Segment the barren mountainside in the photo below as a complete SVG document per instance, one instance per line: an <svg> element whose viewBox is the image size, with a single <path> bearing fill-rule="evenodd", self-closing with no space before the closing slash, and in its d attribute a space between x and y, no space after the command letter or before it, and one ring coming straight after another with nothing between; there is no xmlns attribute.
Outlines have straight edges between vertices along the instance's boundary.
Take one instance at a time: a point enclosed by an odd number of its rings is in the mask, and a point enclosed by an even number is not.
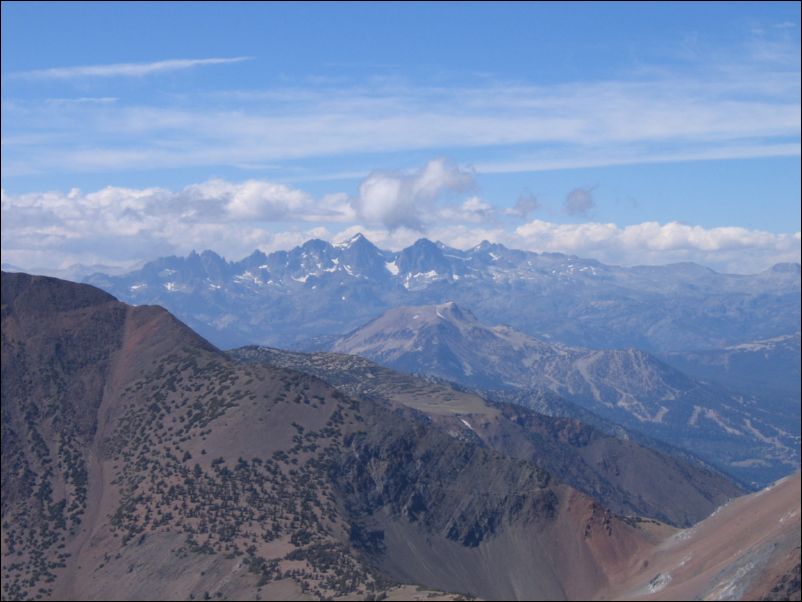
<svg viewBox="0 0 802 602"><path fill-rule="evenodd" d="M554 344L524 334L504 325L491 327L480 322L471 312L451 302L445 304L393 309L338 340L331 347L336 352L358 354L395 369L436 376L477 388L528 391L549 390L607 419L689 450L748 482L765 485L799 466L799 403L783 397L772 402L745 395L688 376L645 352L636 349L598 350Z"/></svg>
<svg viewBox="0 0 802 602"><path fill-rule="evenodd" d="M800 473L796 472L759 492L734 500L694 527L679 531L665 538L649 552L640 557L601 599L633 600L800 600Z"/></svg>
<svg viewBox="0 0 802 602"><path fill-rule="evenodd" d="M454 436L480 442L507 455L533 462L568 484L593 497L601 504L619 514L649 517L680 526L690 526L705 517L719 505L740 494L740 489L728 479L700 461L676 450L657 451L638 443L636 435L618 427L614 433L608 433L569 417L548 416L514 404L493 402L444 382L424 379L385 368L362 357L331 353L302 354L263 347L246 347L228 352L232 357L245 362L257 362L298 370L321 378L354 398L382 400L393 405L412 408L424 414Z"/></svg>
<svg viewBox="0 0 802 602"><path fill-rule="evenodd" d="M621 517L524 457L512 457L485 443L493 433L472 437L419 408L368 396L350 396L313 376L295 370L258 363L236 363L159 307L130 307L93 288L48 278L2 273L2 599L366 599L454 599L463 594L489 599L586 599L622 596L640 583L662 583L673 557L663 560L663 552L673 539L693 538L650 518ZM747 574L749 595L794 592L794 568L781 553L794 543L786 536L768 556L762 552ZM762 505L758 495L738 517L739 531L712 522L715 537L743 532L756 514L755 532L776 536L767 526L772 520L798 527L798 499L787 493L783 503ZM428 401L446 417L462 399L441 390ZM717 567L741 575L742 556L719 554ZM586 436L578 425L555 423L557 437ZM688 598L705 591L693 578L688 575ZM705 563L692 565L712 584ZM655 576L640 560L654 557ZM675 586L684 574L671 568Z"/></svg>
<svg viewBox="0 0 802 602"><path fill-rule="evenodd" d="M47 278L2 274L3 598L8 599L220 598L237 599L371 595L406 583L489 598L585 598L608 583L607 572L648 544L648 534L637 521L625 521L531 463L509 457L446 432L415 411L348 397L316 378L286 369L236 364L158 307L129 307L92 288Z"/></svg>

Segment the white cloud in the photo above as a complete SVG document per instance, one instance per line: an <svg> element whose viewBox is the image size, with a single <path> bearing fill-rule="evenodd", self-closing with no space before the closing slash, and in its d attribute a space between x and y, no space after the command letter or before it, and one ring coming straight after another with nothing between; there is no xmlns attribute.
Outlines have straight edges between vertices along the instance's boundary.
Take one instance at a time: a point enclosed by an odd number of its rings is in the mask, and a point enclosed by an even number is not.
<svg viewBox="0 0 802 602"><path fill-rule="evenodd" d="M464 191L470 189L474 184L475 172L469 168L462 168L444 158L428 161L423 169L413 175L411 182L413 194L417 197L427 199L435 199L446 190L457 191Z"/></svg>
<svg viewBox="0 0 802 602"><path fill-rule="evenodd" d="M351 202L357 218L371 225L382 225L392 230L401 227L420 230L435 217L437 200L449 193L466 191L473 187L475 174L471 169L463 168L443 158L428 161L423 168L407 172L397 172L375 171L363 180L359 187L359 193Z"/></svg>
<svg viewBox="0 0 802 602"><path fill-rule="evenodd" d="M436 212L436 223L481 223L494 222L496 219L497 210L490 204L484 201L478 196L475 195L468 198L460 204L455 206L446 206Z"/></svg>
<svg viewBox="0 0 802 602"><path fill-rule="evenodd" d="M661 263L694 261L722 271L755 272L781 261L800 261L800 233L773 233L741 227L708 228L675 222L661 223L650 221L626 226L593 221L565 224L536 219L519 223L540 206L536 197L525 191L512 208L502 211L470 191L475 184L473 171L440 157L415 170L373 172L362 181L354 197L340 191L316 197L303 190L264 180L228 181L216 178L180 189L108 187L88 193L77 190L10 195L2 191L2 250L4 262L30 267L48 266L63 268L75 263L118 265L208 247L230 258L245 256L257 248L267 251L291 247L314 237L337 241L361 232L384 248L399 249L424 236L460 248L469 248L486 239L512 248L574 254L617 264ZM566 198L566 210L576 217L594 208L590 189L576 188ZM517 227L503 216L516 216Z"/></svg>
<svg viewBox="0 0 802 602"><path fill-rule="evenodd" d="M157 73L189 69L200 66L235 63L249 60L253 57L232 57L230 58L176 59L144 63L123 63L52 68L11 73L11 77L34 80L49 79L65 80L69 79L99 77L140 77Z"/></svg>
<svg viewBox="0 0 802 602"><path fill-rule="evenodd" d="M34 267L45 262L63 267L72 263L123 263L155 256L211 247L228 254L243 254L271 241L276 224L302 224L314 221L344 221L353 218L353 213L346 195L327 195L319 200L305 192L281 184L252 180L236 183L219 180L211 180L176 191L159 188L137 189L110 186L87 194L74 188L66 193L54 192L32 193L12 196L2 192L2 247L4 260Z"/></svg>
<svg viewBox="0 0 802 602"><path fill-rule="evenodd" d="M56 263L128 262L171 253L184 253L194 248L212 247L219 252L235 255L293 240L297 241L315 230L315 224L364 222L385 229L405 228L420 237L420 227L438 218L438 201L449 194L472 186L473 173L443 159L436 159L415 170L407 172L377 172L366 178L355 198L341 192L316 197L302 190L279 183L254 179L241 182L213 179L174 191L158 187L138 189L110 186L90 193L72 189L67 192L44 192L2 196L2 248L5 260L35 267L41 261ZM463 221L475 221L475 216L491 210L490 206L476 198L469 198L458 208ZM275 233L289 228L289 235Z"/></svg>
<svg viewBox="0 0 802 602"><path fill-rule="evenodd" d="M540 220L534 220L518 227L512 236L505 239L511 243L530 250L568 253L595 258L607 262L627 265L646 264L661 264L684 261L693 261L719 270L743 273L760 271L775 263L787 261L800 262L800 232L775 234L775 233L738 227L725 227L707 228L675 222L664 223L648 222L621 227L611 223L557 224Z"/></svg>
<svg viewBox="0 0 802 602"><path fill-rule="evenodd" d="M240 184L234 184L217 179L189 188L192 195L202 201L222 202L226 213L233 219L280 220L299 215L307 208L313 206L313 199L305 192L280 184L256 180L250 180Z"/></svg>
<svg viewBox="0 0 802 602"><path fill-rule="evenodd" d="M493 218L495 211L494 207L477 196L471 196L463 202L460 207L462 211L462 220L472 222L482 222Z"/></svg>

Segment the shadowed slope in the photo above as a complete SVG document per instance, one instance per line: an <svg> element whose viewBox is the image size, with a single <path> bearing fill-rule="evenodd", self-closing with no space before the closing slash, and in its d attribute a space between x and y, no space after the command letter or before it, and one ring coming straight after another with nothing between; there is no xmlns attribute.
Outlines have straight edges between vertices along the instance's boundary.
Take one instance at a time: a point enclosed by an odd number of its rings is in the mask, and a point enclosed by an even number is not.
<svg viewBox="0 0 802 602"><path fill-rule="evenodd" d="M129 307L83 284L2 274L3 597L13 599L202 599L286 599L296 597L366 597L405 582L492 598L582 598L599 590L629 557L647 548L650 534L642 524L620 520L586 496L561 483L533 464L507 457L461 437L453 437L416 411L391 409L370 400L354 401L316 378L285 369L234 363L159 307Z"/></svg>
<svg viewBox="0 0 802 602"><path fill-rule="evenodd" d="M228 352L232 357L245 362L258 362L303 371L321 378L351 396L363 399L375 399L421 411L449 433L469 441L476 441L511 456L533 462L565 482L594 497L604 506L620 514L647 516L680 526L689 526L705 517L719 505L742 492L737 486L699 461L693 462L648 448L636 442L621 428L615 437L571 418L550 417L512 404L490 402L476 394L455 388L446 383L429 380L394 371L357 356L328 353L303 354L262 347L246 347Z"/></svg>

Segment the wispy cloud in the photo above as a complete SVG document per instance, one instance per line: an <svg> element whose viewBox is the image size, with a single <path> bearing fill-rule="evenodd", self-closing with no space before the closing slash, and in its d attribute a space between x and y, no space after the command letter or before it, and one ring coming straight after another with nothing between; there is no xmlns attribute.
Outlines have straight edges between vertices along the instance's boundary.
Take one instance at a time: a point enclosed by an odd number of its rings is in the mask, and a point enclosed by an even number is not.
<svg viewBox="0 0 802 602"><path fill-rule="evenodd" d="M639 81L615 81L538 86L492 82L482 87L433 88L398 84L328 89L278 90L221 98L197 96L161 106L89 103L58 106L16 102L6 105L4 118L18 134L48 124L52 134L66 133L75 142L65 145L19 145L4 163L4 176L42 172L61 173L183 167L283 164L312 158L415 151L443 154L454 148L471 149L484 172L524 171L605 165L799 154L800 99L798 71L733 74L727 73L704 79L668 77Z"/></svg>
<svg viewBox="0 0 802 602"><path fill-rule="evenodd" d="M70 105L91 104L98 105L115 103L119 101L119 97L75 97L73 98L52 98L46 99L45 103L52 105Z"/></svg>
<svg viewBox="0 0 802 602"><path fill-rule="evenodd" d="M550 153L540 152L488 162L477 163L477 168L484 173L503 173L553 171L559 170L623 165L671 163L680 162L796 156L802 155L802 145L797 142L751 141L745 144L735 142L725 143L701 144L673 150L654 148L623 147L613 148L595 147L579 149L582 151L569 154L565 149Z"/></svg>
<svg viewBox="0 0 802 602"><path fill-rule="evenodd" d="M249 60L253 57L233 57L229 58L175 59L144 63L123 63L52 68L10 73L10 77L33 80L65 80L81 78L114 77L139 77L159 73L190 69L194 67L235 63Z"/></svg>

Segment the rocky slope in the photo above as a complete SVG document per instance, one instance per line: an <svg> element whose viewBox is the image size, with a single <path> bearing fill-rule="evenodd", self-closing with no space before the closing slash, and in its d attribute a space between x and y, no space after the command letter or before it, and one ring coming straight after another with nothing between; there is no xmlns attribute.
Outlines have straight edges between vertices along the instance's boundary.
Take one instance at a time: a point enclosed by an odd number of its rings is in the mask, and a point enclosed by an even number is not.
<svg viewBox="0 0 802 602"><path fill-rule="evenodd" d="M622 519L532 463L503 455L467 438L454 436L418 411L366 399L354 400L315 377L283 368L235 363L158 306L128 306L92 287L47 278L2 273L2 586L4 599L238 599L365 598L405 584L496 599L581 599L603 590L628 559L649 549L653 536L648 523Z"/></svg>
<svg viewBox="0 0 802 602"><path fill-rule="evenodd" d="M743 479L764 485L799 466L799 424L800 408L798 403L766 403L689 377L647 353L636 349L598 350L554 344L524 334L508 326L486 326L469 311L451 302L445 304L393 309L334 342L332 351L361 355L398 370L433 375L471 386L487 389L549 390L610 420L691 451Z"/></svg>
<svg viewBox="0 0 802 602"><path fill-rule="evenodd" d="M473 310L481 320L506 323L525 333L565 344L603 348L636 347L652 351L683 351L709 349L796 332L800 327L800 265L783 263L756 275L720 274L693 263L626 268L561 254L525 252L486 242L464 251L423 239L397 253L379 249L360 234L346 242L334 245L315 239L291 250L265 254L259 251L237 262L228 262L210 250L183 257L163 257L125 275L95 274L86 280L133 304L160 303L218 346L232 347L256 343L298 349L316 339L342 335L393 307L443 303L452 300Z"/></svg>
<svg viewBox="0 0 802 602"><path fill-rule="evenodd" d="M689 526L704 518L718 506L741 492L733 483L697 459L681 456L677 450L658 451L636 442L637 435L618 427L611 434L568 417L549 416L510 403L495 403L445 382L433 381L394 371L357 356L328 353L305 354L253 346L230 351L229 355L240 361L289 368L317 376L354 398L379 400L392 405L416 409L453 436L481 443L506 455L532 462L564 482L594 498L602 505L619 514L654 518L674 525Z"/></svg>
<svg viewBox="0 0 802 602"><path fill-rule="evenodd" d="M620 575L611 588L599 595L596 599L643 600L800 600L800 476L798 472L765 489L727 504L707 519L694 527L671 534L646 554L634 560L631 567Z"/></svg>

